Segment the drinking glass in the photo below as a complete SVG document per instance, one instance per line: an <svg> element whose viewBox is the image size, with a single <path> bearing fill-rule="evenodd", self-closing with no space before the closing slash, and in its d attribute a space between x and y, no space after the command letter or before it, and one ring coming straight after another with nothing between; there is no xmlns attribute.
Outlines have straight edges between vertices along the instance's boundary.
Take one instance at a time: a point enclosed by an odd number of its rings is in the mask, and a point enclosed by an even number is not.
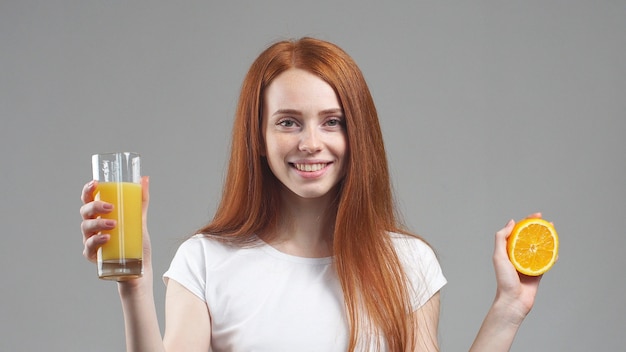
<svg viewBox="0 0 626 352"><path fill-rule="evenodd" d="M97 255L98 274L101 279L121 281L141 277L143 272L142 219L142 192L140 168L140 154L131 152L93 154L92 159L93 178L97 181L94 199L113 204L113 209L110 213L101 215L101 219L112 219L116 221L116 227L109 232L110 240L99 249Z"/></svg>

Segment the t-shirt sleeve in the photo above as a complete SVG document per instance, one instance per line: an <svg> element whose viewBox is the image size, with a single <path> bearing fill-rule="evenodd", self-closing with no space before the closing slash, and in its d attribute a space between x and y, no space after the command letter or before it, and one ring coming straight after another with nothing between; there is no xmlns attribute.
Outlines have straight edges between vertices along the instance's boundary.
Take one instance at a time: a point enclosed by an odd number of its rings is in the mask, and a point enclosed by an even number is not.
<svg viewBox="0 0 626 352"><path fill-rule="evenodd" d="M206 263L205 259L206 255L202 240L201 235L196 235L183 242L178 249L171 263L169 269L163 274L163 279L166 284L169 279L173 279L201 299L206 302Z"/></svg>
<svg viewBox="0 0 626 352"><path fill-rule="evenodd" d="M401 236L395 240L396 249L400 259L402 262L412 290L412 297L413 309L416 310L422 306L447 283L438 260L432 248L422 240L416 238Z"/></svg>

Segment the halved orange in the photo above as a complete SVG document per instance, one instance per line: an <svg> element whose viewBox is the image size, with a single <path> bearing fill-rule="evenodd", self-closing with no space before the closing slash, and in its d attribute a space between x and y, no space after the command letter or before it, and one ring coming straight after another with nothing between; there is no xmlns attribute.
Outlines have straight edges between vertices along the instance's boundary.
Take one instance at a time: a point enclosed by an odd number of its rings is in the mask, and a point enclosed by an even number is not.
<svg viewBox="0 0 626 352"><path fill-rule="evenodd" d="M550 270L556 261L558 254L559 241L557 232L551 223L541 218L526 218L516 223L507 241L507 250L509 258L517 271L523 274L531 276L538 276Z"/></svg>

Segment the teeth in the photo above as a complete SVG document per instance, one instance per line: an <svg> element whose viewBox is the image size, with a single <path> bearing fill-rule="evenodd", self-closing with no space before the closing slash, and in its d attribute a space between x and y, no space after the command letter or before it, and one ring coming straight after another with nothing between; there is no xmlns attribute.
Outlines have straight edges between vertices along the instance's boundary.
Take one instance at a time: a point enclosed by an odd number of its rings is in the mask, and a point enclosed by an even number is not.
<svg viewBox="0 0 626 352"><path fill-rule="evenodd" d="M318 171L322 169L327 165L323 163L319 163L317 164L294 164L297 169L301 171L310 172Z"/></svg>

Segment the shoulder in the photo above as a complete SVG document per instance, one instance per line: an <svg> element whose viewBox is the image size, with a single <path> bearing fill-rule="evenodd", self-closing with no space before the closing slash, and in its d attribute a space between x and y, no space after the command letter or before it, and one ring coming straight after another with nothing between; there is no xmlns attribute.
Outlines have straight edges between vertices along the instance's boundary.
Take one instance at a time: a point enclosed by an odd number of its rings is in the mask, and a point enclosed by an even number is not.
<svg viewBox="0 0 626 352"><path fill-rule="evenodd" d="M185 240L178 248L172 260L168 269L163 276L164 282L172 278L202 299L206 300L205 294L207 282L207 275L218 271L225 266L232 266L233 261L236 263L245 262L246 258L240 259L236 259L241 257L240 253L247 252L245 248L238 246L230 245L213 237L201 234L197 234Z"/></svg>
<svg viewBox="0 0 626 352"><path fill-rule="evenodd" d="M215 262L219 263L222 260L246 249L246 248L238 245L232 244L209 235L200 234L196 234L183 242L179 247L176 254L176 257L189 257L206 262Z"/></svg>
<svg viewBox="0 0 626 352"><path fill-rule="evenodd" d="M391 240L397 255L400 260L409 270L426 271L432 270L433 267L440 271L439 261L433 248L423 239L417 236L408 234L389 233Z"/></svg>
<svg viewBox="0 0 626 352"><path fill-rule="evenodd" d="M208 250L218 252L227 252L235 250L236 248L225 243L210 236L201 234L197 234L185 240L179 247L178 251L188 252L191 254L199 254Z"/></svg>
<svg viewBox="0 0 626 352"><path fill-rule="evenodd" d="M394 248L401 259L418 258L428 258L429 260L436 259L436 255L434 249L424 240L418 236L414 235L397 233L391 232L389 235L392 241Z"/></svg>
<svg viewBox="0 0 626 352"><path fill-rule="evenodd" d="M418 236L395 233L390 233L390 237L394 246L395 250L402 265L413 292L413 304L415 309L420 307L446 284L446 280L434 250L431 246Z"/></svg>

